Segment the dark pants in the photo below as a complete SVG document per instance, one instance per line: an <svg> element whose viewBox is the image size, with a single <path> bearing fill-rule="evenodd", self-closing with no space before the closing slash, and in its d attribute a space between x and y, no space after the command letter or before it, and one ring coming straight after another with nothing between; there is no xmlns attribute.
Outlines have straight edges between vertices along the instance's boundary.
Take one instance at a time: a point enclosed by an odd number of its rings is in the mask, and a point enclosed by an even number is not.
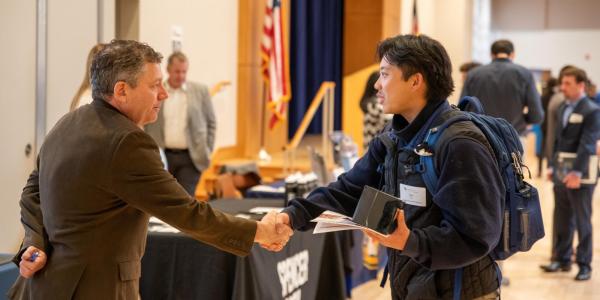
<svg viewBox="0 0 600 300"><path fill-rule="evenodd" d="M591 219L592 211L592 197L595 186L585 185L578 189L567 189L563 184L554 184L555 207L554 212L552 260L565 263L570 262L573 254L573 241L575 229L577 230L579 240L576 251L576 262L581 266L590 266L592 259L593 240Z"/></svg>
<svg viewBox="0 0 600 300"><path fill-rule="evenodd" d="M165 149L165 154L168 166L168 170L184 188L190 195L194 197L196 187L200 178L201 172L197 170L189 154L188 150L181 150Z"/></svg>

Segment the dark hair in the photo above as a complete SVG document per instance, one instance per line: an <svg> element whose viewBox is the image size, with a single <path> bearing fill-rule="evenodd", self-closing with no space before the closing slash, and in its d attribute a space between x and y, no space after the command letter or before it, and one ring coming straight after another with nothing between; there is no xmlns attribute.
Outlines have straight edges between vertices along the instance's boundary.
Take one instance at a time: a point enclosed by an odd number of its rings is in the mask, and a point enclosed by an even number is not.
<svg viewBox="0 0 600 300"><path fill-rule="evenodd" d="M587 75L585 71L576 67L570 67L562 71L561 76L561 83L563 78L566 76L573 76L575 79L576 83L587 83L588 81Z"/></svg>
<svg viewBox="0 0 600 300"><path fill-rule="evenodd" d="M575 66L571 65L566 65L562 67L559 72L558 82L559 86L562 81L563 74L566 70L574 68L576 68Z"/></svg>
<svg viewBox="0 0 600 300"><path fill-rule="evenodd" d="M481 66L481 63L477 62L469 62L462 64L459 69L460 72L468 72L473 69L477 67Z"/></svg>
<svg viewBox="0 0 600 300"><path fill-rule="evenodd" d="M547 99L549 102L549 99L555 94L554 89L559 83L558 79L554 77L549 77L543 84L541 96L542 99ZM542 103L544 103L544 100L542 100ZM546 108L547 106L548 105L543 106Z"/></svg>
<svg viewBox="0 0 600 300"><path fill-rule="evenodd" d="M379 77L379 71L374 71L369 77L366 84L363 95L360 101L360 106L363 113L367 113L368 109L368 105L372 100L373 102L373 97L376 95L377 91L374 87L375 84Z"/></svg>
<svg viewBox="0 0 600 300"><path fill-rule="evenodd" d="M132 87L137 87L138 78L141 73L146 63L160 63L162 59L162 55L146 44L131 40L113 40L102 49L94 58L90 69L91 73L92 97L95 99L102 99L106 100L106 97L112 95L115 84L119 81L124 81Z"/></svg>
<svg viewBox="0 0 600 300"><path fill-rule="evenodd" d="M175 51L168 57L167 62L167 66L171 66L173 64L174 60L183 61L181 62L186 62L188 61L187 57L183 52L179 51Z"/></svg>
<svg viewBox="0 0 600 300"><path fill-rule="evenodd" d="M498 55L499 53L503 53L509 55L513 53L514 51L514 47L511 41L503 39L504 40L498 40L493 43L491 47L491 53L494 55Z"/></svg>
<svg viewBox="0 0 600 300"><path fill-rule="evenodd" d="M442 45L437 41L425 35L398 35L398 36L386 39L380 42L377 49L377 55L379 60L384 59L389 63L398 67L402 70L403 76L405 80L417 73L421 73L427 84L426 98L428 102L437 102L445 100L454 90L454 85L452 77L452 68L450 60L446 51Z"/></svg>

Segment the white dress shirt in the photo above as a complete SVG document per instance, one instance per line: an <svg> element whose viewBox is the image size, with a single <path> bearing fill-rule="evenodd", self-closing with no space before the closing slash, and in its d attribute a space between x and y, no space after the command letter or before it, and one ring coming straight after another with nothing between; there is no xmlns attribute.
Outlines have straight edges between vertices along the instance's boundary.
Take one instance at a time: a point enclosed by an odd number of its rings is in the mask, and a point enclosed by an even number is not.
<svg viewBox="0 0 600 300"><path fill-rule="evenodd" d="M188 100L186 94L186 84L184 83L180 88L174 89L165 81L165 87L168 91L169 97L163 104L164 127L165 147L169 149L187 149L188 147L185 133L187 129L187 118Z"/></svg>

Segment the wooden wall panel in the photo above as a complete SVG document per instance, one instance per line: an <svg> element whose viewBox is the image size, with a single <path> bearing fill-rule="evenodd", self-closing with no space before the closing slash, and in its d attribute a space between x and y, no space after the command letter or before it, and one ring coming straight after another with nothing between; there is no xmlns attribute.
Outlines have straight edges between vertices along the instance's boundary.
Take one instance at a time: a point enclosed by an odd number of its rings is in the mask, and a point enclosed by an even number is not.
<svg viewBox="0 0 600 300"><path fill-rule="evenodd" d="M347 75L367 67L375 62L375 52L377 43L381 40L383 31L382 29L383 21L383 0L346 0L344 4L343 55L343 76Z"/></svg>
<svg viewBox="0 0 600 300"><path fill-rule="evenodd" d="M385 38L395 36L400 33L400 26L401 4L401 0L383 0L383 10L382 39Z"/></svg>
<svg viewBox="0 0 600 300"><path fill-rule="evenodd" d="M238 82L237 119L237 144L241 149L241 154L249 157L256 154L260 147L260 141L255 138L260 129L259 123L254 120L259 114L260 101L262 97L260 74L260 57L259 50L260 32L264 10L264 5L261 1L243 0L239 0L238 47L238 74L237 78Z"/></svg>

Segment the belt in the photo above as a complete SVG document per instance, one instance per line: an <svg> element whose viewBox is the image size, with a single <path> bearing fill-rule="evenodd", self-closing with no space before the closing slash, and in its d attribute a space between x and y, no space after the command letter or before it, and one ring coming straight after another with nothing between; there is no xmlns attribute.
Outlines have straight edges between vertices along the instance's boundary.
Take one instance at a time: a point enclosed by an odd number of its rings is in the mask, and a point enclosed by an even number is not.
<svg viewBox="0 0 600 300"><path fill-rule="evenodd" d="M188 149L173 149L165 148L165 152L170 153L184 153L188 152Z"/></svg>

